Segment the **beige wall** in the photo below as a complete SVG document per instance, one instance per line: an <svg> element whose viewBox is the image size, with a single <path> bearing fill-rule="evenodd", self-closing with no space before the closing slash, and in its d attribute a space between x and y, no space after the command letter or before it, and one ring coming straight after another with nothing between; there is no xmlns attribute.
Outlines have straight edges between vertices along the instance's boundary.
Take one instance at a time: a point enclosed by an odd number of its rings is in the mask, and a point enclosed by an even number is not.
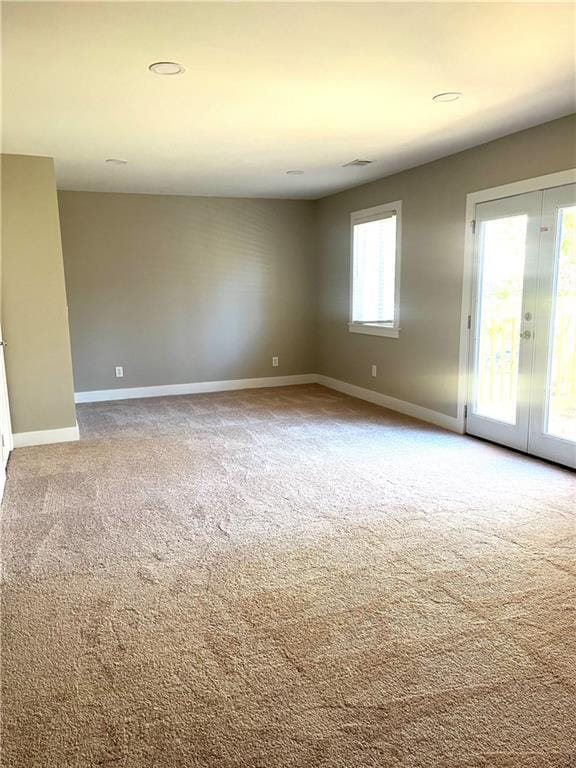
<svg viewBox="0 0 576 768"><path fill-rule="evenodd" d="M3 155L1 161L2 217L2 327L7 342L6 363L13 433L70 427L76 424L63 266L53 159L38 157Z"/></svg>
<svg viewBox="0 0 576 768"><path fill-rule="evenodd" d="M452 416L456 415L460 320L463 268L466 195L471 192L528 178L576 167L576 116L572 115L501 139L417 168L325 198L318 202L320 303L318 372L357 385ZM348 333L350 212L396 200L403 200L403 242L401 288L401 330L399 340ZM371 378L370 369L374 362L378 367L378 379Z"/></svg>
<svg viewBox="0 0 576 768"><path fill-rule="evenodd" d="M308 373L315 371L315 248L314 203L303 201L205 198L103 193L59 192L59 197L76 391ZM124 379L115 378L114 366L124 365ZM279 355L280 367L271 368L272 355Z"/></svg>

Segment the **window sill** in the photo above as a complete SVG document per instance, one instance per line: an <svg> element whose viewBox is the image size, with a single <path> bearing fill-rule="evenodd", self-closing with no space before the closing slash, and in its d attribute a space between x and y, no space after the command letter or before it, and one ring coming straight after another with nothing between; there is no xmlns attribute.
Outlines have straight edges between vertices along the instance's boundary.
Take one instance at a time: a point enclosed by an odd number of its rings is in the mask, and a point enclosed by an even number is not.
<svg viewBox="0 0 576 768"><path fill-rule="evenodd" d="M348 323L349 332L354 333L387 337L394 338L399 338L400 328L388 325L378 324L370 324Z"/></svg>

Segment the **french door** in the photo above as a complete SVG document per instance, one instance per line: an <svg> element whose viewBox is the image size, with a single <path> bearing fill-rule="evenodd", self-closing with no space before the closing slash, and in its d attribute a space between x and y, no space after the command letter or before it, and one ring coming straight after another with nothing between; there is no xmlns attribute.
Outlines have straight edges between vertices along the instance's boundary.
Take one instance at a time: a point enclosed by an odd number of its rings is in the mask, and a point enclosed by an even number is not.
<svg viewBox="0 0 576 768"><path fill-rule="evenodd" d="M471 328L471 365L466 427L469 433L576 468L576 184L563 186L479 204L476 209L475 271Z"/></svg>

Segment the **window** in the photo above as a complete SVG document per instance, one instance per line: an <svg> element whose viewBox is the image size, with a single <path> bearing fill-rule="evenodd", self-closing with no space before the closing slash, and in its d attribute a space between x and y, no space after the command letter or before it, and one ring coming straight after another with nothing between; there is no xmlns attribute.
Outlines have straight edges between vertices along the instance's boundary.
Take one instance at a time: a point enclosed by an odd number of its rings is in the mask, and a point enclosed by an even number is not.
<svg viewBox="0 0 576 768"><path fill-rule="evenodd" d="M395 337L399 336L399 298L401 201L351 213L351 309L349 327L350 332Z"/></svg>

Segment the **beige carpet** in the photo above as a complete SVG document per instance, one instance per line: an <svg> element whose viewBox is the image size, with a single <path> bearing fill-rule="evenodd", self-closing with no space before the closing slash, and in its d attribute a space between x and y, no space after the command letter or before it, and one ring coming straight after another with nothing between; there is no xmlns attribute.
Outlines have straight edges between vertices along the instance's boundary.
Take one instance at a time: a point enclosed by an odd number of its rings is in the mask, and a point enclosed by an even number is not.
<svg viewBox="0 0 576 768"><path fill-rule="evenodd" d="M3 513L3 765L7 768L250 768L487 767L539 768L576 765L575 594L576 481L569 471L408 419L315 386L79 406L82 442L17 450L12 456Z"/></svg>

